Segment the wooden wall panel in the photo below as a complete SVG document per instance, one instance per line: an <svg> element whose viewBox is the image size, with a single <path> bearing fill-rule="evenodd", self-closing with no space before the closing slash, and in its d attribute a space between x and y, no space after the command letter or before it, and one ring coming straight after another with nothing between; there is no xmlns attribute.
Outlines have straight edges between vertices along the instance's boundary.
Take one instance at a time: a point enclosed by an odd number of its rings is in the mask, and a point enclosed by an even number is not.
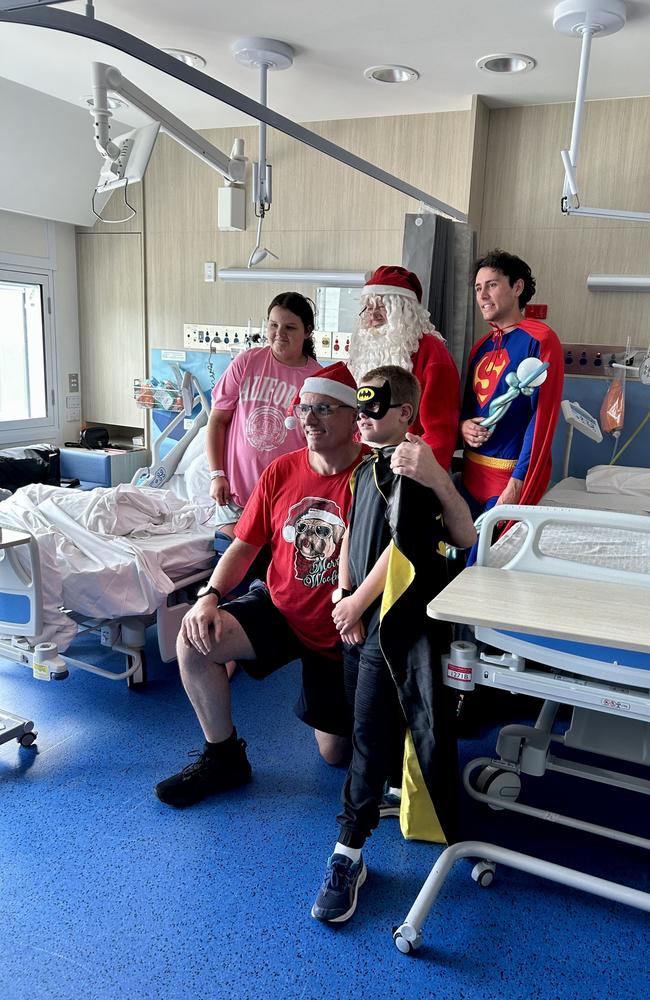
<svg viewBox="0 0 650 1000"><path fill-rule="evenodd" d="M637 346L647 346L650 297L647 293L596 293L587 291L586 280L588 273L650 274L650 224L561 215L560 205L564 175L559 150L569 146L574 105L557 105L541 107L493 110L490 114L483 210L479 245L481 252L497 245L521 255L529 262L538 282L536 301L549 303L549 322L565 342L623 344L628 335ZM577 172L582 205L650 212L650 97L587 103Z"/></svg>
<svg viewBox="0 0 650 1000"><path fill-rule="evenodd" d="M95 234L77 233L77 257L81 343L81 390L83 419L93 422L139 427L143 426L142 411L138 410L132 397L133 379L143 376L145 369L144 340L144 291L142 277L142 237L138 234Z"/></svg>
<svg viewBox="0 0 650 1000"><path fill-rule="evenodd" d="M284 289L275 283L247 284L203 281L203 261L215 261L218 267L245 266L255 243L256 223L250 200L250 177L247 190L247 232L226 234L217 230L217 191L222 182L216 173L164 135L158 141L148 169L145 186L145 242L146 306L149 347L179 348L183 322L245 324L250 316L256 324L273 296ZM405 213L418 210L418 203L273 130L268 130L267 160L273 164L273 206L264 223L262 242L281 257L269 266L299 268L374 269L379 263L400 262ZM466 212L469 199L471 147L471 112L314 123L310 127L329 139ZM254 160L258 146L258 129L207 130L206 137L224 151L229 150L235 137L245 137L247 155ZM315 289L305 284L303 293L313 296Z"/></svg>
<svg viewBox="0 0 650 1000"><path fill-rule="evenodd" d="M142 213L143 201L143 183L138 183L129 187L126 196L136 215L124 222L114 221L124 219L130 214L130 209L125 203L125 193L122 188L115 191L100 213L102 217L110 221L105 223L98 221L91 227L77 226L77 233L102 233L143 232L143 217Z"/></svg>
<svg viewBox="0 0 650 1000"><path fill-rule="evenodd" d="M250 317L257 326L272 298L285 288L275 282L247 284L220 281L205 283L202 277L203 262L216 259L219 266L244 265L253 246L250 233L228 234L233 258L219 261L214 249L214 234L204 232L193 234L187 233L182 236L182 252L178 253L179 237L171 233L153 233L147 237L147 288L149 340L151 346L175 349L181 347L183 323L231 323L244 326ZM282 231L269 234L268 244L284 261L300 261L300 267L311 268L326 263L344 269L357 269L359 259L365 260L370 240L376 235L368 232L346 233L343 241L339 232L314 234ZM403 233L401 229L381 233L382 259L396 261L401 259ZM316 285L302 284L297 287L305 295L314 298Z"/></svg>

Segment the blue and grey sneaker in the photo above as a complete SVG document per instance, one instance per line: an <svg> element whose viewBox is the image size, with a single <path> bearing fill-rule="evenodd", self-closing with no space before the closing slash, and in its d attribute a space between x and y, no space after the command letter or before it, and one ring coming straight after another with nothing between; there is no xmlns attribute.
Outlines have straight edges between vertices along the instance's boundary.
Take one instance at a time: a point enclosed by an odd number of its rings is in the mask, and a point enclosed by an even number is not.
<svg viewBox="0 0 650 1000"><path fill-rule="evenodd" d="M340 854L333 854L329 859L325 877L311 911L311 916L320 921L336 923L347 921L354 913L357 903L358 889L366 881L367 871L362 855L356 863L348 857Z"/></svg>
<svg viewBox="0 0 650 1000"><path fill-rule="evenodd" d="M392 789L386 784L384 788L383 796L379 806L379 813L380 819L391 817L399 817L400 813L401 799L401 790L397 789Z"/></svg>

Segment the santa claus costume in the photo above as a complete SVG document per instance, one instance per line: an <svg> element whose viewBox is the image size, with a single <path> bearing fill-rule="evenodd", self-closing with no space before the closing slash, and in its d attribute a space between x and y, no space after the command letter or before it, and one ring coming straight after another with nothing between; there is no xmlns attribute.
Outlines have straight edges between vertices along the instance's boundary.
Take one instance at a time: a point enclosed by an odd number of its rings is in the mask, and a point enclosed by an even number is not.
<svg viewBox="0 0 650 1000"><path fill-rule="evenodd" d="M382 265L371 275L363 289L361 303L363 307L358 328L351 336L349 367L357 381L371 369L387 364L398 365L413 373L418 379L422 392L418 417L408 430L415 434L419 434L432 449L438 461L445 469L449 469L457 440L460 399L460 387L458 371L442 337L431 323L428 311L422 306L422 285L415 274L400 266Z"/></svg>

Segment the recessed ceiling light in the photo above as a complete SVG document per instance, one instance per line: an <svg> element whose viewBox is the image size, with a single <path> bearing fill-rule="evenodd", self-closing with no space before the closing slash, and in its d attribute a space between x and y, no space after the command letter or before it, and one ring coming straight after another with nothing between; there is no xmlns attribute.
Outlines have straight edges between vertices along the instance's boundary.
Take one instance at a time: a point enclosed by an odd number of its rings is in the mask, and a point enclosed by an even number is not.
<svg viewBox="0 0 650 1000"><path fill-rule="evenodd" d="M498 74L508 74L528 72L536 66L536 60L529 56L524 54L514 53L499 53L485 56L476 61L476 68Z"/></svg>
<svg viewBox="0 0 650 1000"><path fill-rule="evenodd" d="M419 78L419 72L414 69L405 66L395 65L381 65L370 67L364 70L364 77L378 82L387 83L405 83L415 81Z"/></svg>
<svg viewBox="0 0 650 1000"><path fill-rule="evenodd" d="M109 110L114 111L128 106L127 102L118 99L110 96L107 99L107 103ZM94 107L94 97L91 95L80 98L90 107Z"/></svg>
<svg viewBox="0 0 650 1000"><path fill-rule="evenodd" d="M206 66L206 59L199 54L184 50L172 48L163 48L162 51L187 65L199 70Z"/></svg>

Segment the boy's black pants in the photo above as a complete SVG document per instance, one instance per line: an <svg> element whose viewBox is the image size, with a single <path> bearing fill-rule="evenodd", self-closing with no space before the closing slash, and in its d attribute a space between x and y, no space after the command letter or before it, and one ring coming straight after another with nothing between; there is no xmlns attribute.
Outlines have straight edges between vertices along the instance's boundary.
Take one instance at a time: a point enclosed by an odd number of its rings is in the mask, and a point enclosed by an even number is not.
<svg viewBox="0 0 650 1000"><path fill-rule="evenodd" d="M339 842L353 848L360 848L379 822L379 805L382 799L385 781L400 786L405 729L405 722L392 676L379 646L377 629L371 631L361 646L344 647L344 673L347 698L354 711L353 752L342 794L343 810L337 818L340 825Z"/></svg>

